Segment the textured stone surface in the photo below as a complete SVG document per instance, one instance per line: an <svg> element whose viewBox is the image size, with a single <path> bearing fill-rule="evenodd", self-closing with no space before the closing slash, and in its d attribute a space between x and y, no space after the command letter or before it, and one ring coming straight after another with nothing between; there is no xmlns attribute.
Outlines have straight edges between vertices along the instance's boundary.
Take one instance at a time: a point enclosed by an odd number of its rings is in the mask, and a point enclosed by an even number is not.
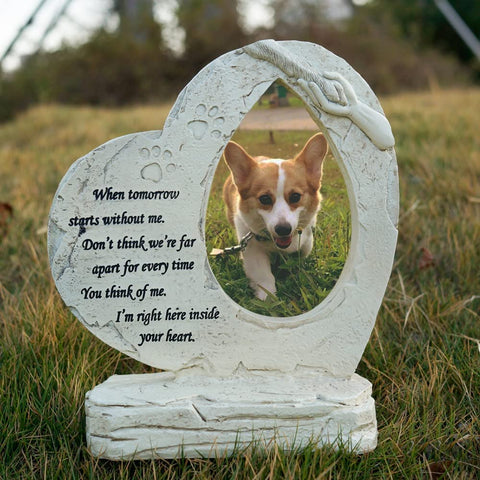
<svg viewBox="0 0 480 480"><path fill-rule="evenodd" d="M124 459L175 458L182 454L188 457L212 457L231 453L252 444L267 449L273 439L286 449L303 446L312 441L319 444L339 441L360 453L371 450L376 447L377 434L374 403L369 382L355 374L350 380L329 378L312 374L305 376L250 375L246 377L237 376L227 379L217 379L201 377L185 377L175 378L168 373L142 375L114 376L88 393L86 404L88 446L95 456L116 460Z"/></svg>
<svg viewBox="0 0 480 480"><path fill-rule="evenodd" d="M341 431L341 439L362 452L374 448L377 436L374 405L368 382L354 374L372 330L391 271L397 236L398 198L397 168L391 129L372 90L347 63L321 47L310 43L264 41L221 56L200 72L179 95L162 131L136 133L112 140L79 159L66 174L57 191L50 214L48 247L53 278L64 301L84 326L109 345L142 362L167 372L154 375L113 377L90 392L86 401L88 442L94 455L114 459L127 458L175 457L181 448L187 456L212 455L215 450L231 452L238 440L243 445L254 439L268 442L274 437L287 448L311 439L333 443ZM290 318L265 317L246 310L232 301L220 287L209 266L204 235L206 210L213 176L224 149L241 121L269 86L277 79L286 84L303 100L308 111L326 137L343 174L350 199L352 232L349 254L340 279L324 301L309 312Z"/></svg>
<svg viewBox="0 0 480 480"><path fill-rule="evenodd" d="M51 210L49 229L49 252L53 276L64 302L90 331L109 345L149 365L176 372L188 371L221 376L230 375L242 363L246 368L290 372L297 368L319 368L335 376L349 376L354 372L370 335L390 274L397 236L398 182L394 149L387 145L389 126L371 89L348 64L320 46L301 42L268 42L235 51L218 58L198 74L181 93L161 131L134 134L112 140L78 160L67 173L58 190ZM222 290L209 268L204 236L205 216L213 174L224 149L238 125L268 86L279 78L301 97L311 115L325 134L343 172L351 203L352 235L350 250L341 278L326 299L312 311L293 317L280 319L253 314L233 302ZM280 51L271 61L255 57L269 58L271 48Z"/></svg>

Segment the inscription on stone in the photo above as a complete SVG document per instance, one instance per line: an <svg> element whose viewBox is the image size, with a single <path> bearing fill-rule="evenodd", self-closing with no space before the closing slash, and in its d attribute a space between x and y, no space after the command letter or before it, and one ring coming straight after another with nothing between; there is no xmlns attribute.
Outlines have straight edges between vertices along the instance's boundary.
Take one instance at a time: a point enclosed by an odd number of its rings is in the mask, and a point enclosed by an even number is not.
<svg viewBox="0 0 480 480"><path fill-rule="evenodd" d="M171 230L178 219L175 214L177 203L182 194L180 189L170 190L155 190L119 189L110 185L98 189L93 186L82 191L81 203L88 203L89 216L79 212L66 219L65 233L76 239L74 250L77 260L75 266L77 282L71 294L85 304L100 304L105 323L135 325L137 334L131 341L138 348L151 343L192 343L196 341L195 333L191 331L185 321L199 321L218 320L220 313L217 305L188 307L177 304L175 299L170 299L168 286L172 284L172 277L185 283L185 299L189 296L188 277L189 272L197 274L198 266L191 252L198 243L198 238L190 234Z"/></svg>

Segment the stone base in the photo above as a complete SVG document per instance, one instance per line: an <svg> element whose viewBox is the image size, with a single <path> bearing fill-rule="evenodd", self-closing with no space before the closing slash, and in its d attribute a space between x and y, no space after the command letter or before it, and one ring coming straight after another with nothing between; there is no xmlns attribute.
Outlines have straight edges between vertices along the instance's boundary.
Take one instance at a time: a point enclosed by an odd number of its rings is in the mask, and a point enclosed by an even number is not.
<svg viewBox="0 0 480 480"><path fill-rule="evenodd" d="M228 455L250 445L267 448L275 441L286 450L298 449L310 443L341 445L360 454L376 448L377 432L374 400L371 396L371 383L356 374L347 380L314 375L295 376L270 374L239 376L223 379L200 376L176 377L169 372L137 375L113 376L87 393L85 402L88 446L94 456L113 460L191 457L211 457Z"/></svg>

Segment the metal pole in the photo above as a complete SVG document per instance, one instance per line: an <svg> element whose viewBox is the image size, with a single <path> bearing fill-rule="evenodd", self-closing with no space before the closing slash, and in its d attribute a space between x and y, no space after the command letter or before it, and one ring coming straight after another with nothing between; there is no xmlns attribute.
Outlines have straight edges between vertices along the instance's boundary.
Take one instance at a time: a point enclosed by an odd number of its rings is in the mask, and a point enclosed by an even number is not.
<svg viewBox="0 0 480 480"><path fill-rule="evenodd" d="M25 23L19 30L14 38L5 51L0 59L0 65L5 58L9 55L13 48L16 43L23 33L25 29L29 27L33 22L36 16L46 2L48 0L41 0L37 6Z"/></svg>
<svg viewBox="0 0 480 480"><path fill-rule="evenodd" d="M48 35L55 27L59 21L64 15L69 6L72 2L74 0L66 0L63 5L59 12L57 14L52 20L48 26L45 30L41 38L38 43L36 52L38 52L42 49L43 45L44 42Z"/></svg>
<svg viewBox="0 0 480 480"><path fill-rule="evenodd" d="M451 25L478 59L480 60L480 42L471 30L447 0L434 0L436 5Z"/></svg>

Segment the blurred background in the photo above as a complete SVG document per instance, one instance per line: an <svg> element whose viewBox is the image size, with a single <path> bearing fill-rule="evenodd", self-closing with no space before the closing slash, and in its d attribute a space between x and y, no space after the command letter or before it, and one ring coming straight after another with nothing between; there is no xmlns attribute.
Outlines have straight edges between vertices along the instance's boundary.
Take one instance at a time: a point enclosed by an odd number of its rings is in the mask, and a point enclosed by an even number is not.
<svg viewBox="0 0 480 480"><path fill-rule="evenodd" d="M303 40L320 44L347 60L367 81L377 94L384 95L406 91L460 87L477 84L480 80L480 44L476 38L480 33L480 2L476 0L158 0L23 0L19 2L0 0L0 121L8 120L21 110L39 102L120 106L135 103L162 102L174 99L183 86L204 66L221 54L257 40L266 38Z"/></svg>

